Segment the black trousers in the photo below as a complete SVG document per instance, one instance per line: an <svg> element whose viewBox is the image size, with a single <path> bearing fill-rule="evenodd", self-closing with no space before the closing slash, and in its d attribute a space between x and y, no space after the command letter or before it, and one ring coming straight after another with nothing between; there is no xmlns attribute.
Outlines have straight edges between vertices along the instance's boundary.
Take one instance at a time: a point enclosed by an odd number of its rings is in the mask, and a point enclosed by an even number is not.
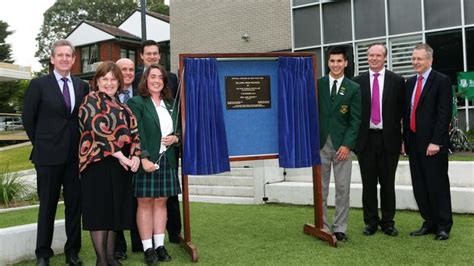
<svg viewBox="0 0 474 266"><path fill-rule="evenodd" d="M168 198L167 203L167 214L168 218L166 228L168 232L168 237L176 237L180 234L182 226L180 212L178 196L173 196ZM136 214L138 205L135 197L132 206L132 210L131 214L133 219L131 225L130 232L132 251L135 252L142 252L143 248L138 229L136 221ZM116 242L115 248L116 252L127 252L127 244L124 235L123 231L117 231Z"/></svg>
<svg viewBox="0 0 474 266"><path fill-rule="evenodd" d="M362 198L363 206L364 221L366 225L376 226L380 225L383 228L394 226L394 219L396 207L395 186L395 175L399 157L399 152L389 152L384 148L383 134L381 130L377 131L369 130L369 135L366 149L357 155L361 173L363 188ZM378 195L377 185L380 184L380 194L381 218L379 218L378 211Z"/></svg>
<svg viewBox="0 0 474 266"><path fill-rule="evenodd" d="M63 192L65 208L65 224L67 240L64 247L64 252L66 256L79 253L81 246L81 224L80 219L81 215L80 198L81 193L80 186L78 162L75 159L70 162L64 164L51 166L35 165L37 176L37 191L40 203L38 217L38 225L35 254L37 258L49 258L54 255L51 245L53 236L55 216L61 189L63 186Z"/></svg>
<svg viewBox="0 0 474 266"><path fill-rule="evenodd" d="M414 195L421 215L424 220L423 227L433 230L437 232L442 231L450 232L453 223L450 190L450 186L448 172L448 156L447 152L440 152L433 156L426 156L426 152L420 152L416 151L416 141L415 134L410 132L408 136L409 150L409 159L411 176Z"/></svg>

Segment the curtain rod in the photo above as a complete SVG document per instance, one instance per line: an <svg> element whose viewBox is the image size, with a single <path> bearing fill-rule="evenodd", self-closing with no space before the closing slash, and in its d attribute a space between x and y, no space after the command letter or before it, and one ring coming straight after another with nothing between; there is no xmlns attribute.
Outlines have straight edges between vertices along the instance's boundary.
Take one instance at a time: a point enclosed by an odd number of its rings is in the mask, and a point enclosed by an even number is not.
<svg viewBox="0 0 474 266"><path fill-rule="evenodd" d="M263 61L277 61L278 59L278 57L219 57L221 58L216 58L217 61L256 61L254 60Z"/></svg>

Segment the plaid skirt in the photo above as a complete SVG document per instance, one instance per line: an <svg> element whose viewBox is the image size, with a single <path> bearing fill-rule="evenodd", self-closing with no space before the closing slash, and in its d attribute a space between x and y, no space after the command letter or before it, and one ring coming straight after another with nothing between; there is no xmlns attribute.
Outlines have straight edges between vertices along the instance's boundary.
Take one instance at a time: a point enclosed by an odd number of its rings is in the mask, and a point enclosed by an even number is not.
<svg viewBox="0 0 474 266"><path fill-rule="evenodd" d="M136 173L133 177L133 190L134 196L138 198L151 197L155 198L160 197L168 197L177 195L181 193L181 188L180 186L176 168L171 168L168 163L167 156L163 156L159 162L160 168L153 172Z"/></svg>

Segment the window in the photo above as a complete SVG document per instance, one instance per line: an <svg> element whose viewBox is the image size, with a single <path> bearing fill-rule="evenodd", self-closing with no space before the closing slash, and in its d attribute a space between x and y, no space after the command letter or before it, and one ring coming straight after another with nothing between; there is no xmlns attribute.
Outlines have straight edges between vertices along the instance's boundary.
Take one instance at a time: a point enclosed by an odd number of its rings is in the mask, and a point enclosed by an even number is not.
<svg viewBox="0 0 474 266"><path fill-rule="evenodd" d="M367 0L363 1L354 1L354 9L355 27L355 31L356 39L362 39L376 37L385 35L385 12L384 1L376 0Z"/></svg>
<svg viewBox="0 0 474 266"><path fill-rule="evenodd" d="M134 62L136 62L136 51L132 49L126 48L121 48L120 51L120 58L128 58L132 60Z"/></svg>
<svg viewBox="0 0 474 266"><path fill-rule="evenodd" d="M334 43L348 41L352 40L352 32L351 5L351 1L347 0L339 0L341 1L329 2L323 4L324 43Z"/></svg>
<svg viewBox="0 0 474 266"><path fill-rule="evenodd" d="M98 50L98 46L99 45L95 44L94 45L86 46L81 48L81 57L82 73L92 72L95 71L94 65L93 64L97 62L99 62Z"/></svg>
<svg viewBox="0 0 474 266"><path fill-rule="evenodd" d="M422 42L422 35L414 35L398 38L394 38L389 41L389 46L388 48L391 53L391 64L388 68L394 72L406 78L407 78L415 74L412 65L411 60L413 49L415 45Z"/></svg>
<svg viewBox="0 0 474 266"><path fill-rule="evenodd" d="M321 44L320 31L320 18L319 5L310 7L295 9L294 12L294 45L296 48L300 47L304 47L317 45Z"/></svg>
<svg viewBox="0 0 474 266"><path fill-rule="evenodd" d="M474 1L470 0L464 0L464 6L465 20L465 24L474 24L474 11L473 13L474 7Z"/></svg>
<svg viewBox="0 0 474 266"><path fill-rule="evenodd" d="M304 5L306 4L317 3L320 1L318 0L293 0L293 6Z"/></svg>
<svg viewBox="0 0 474 266"><path fill-rule="evenodd" d="M425 1L424 0L425 10L425 22L427 30L452 26L456 26L461 25L461 14L460 1L433 0Z"/></svg>
<svg viewBox="0 0 474 266"><path fill-rule="evenodd" d="M393 35L398 34L411 32L420 31L422 30L421 9L421 1L407 0L388 0L388 12L389 34Z"/></svg>

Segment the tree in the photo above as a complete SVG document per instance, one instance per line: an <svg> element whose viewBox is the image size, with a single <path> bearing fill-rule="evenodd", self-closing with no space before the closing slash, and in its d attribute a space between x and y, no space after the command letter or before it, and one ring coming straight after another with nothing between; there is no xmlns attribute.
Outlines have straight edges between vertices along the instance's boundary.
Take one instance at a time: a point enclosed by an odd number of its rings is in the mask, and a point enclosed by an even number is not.
<svg viewBox="0 0 474 266"><path fill-rule="evenodd" d="M13 99L18 91L18 82L15 81L11 82L0 82L0 113L10 113L15 111L15 107L13 101ZM14 32L8 30L9 26L5 21L0 20L0 62L12 63L13 61L11 57L11 48L10 44L6 43L6 38Z"/></svg>
<svg viewBox="0 0 474 266"><path fill-rule="evenodd" d="M0 21L0 62L12 63L13 61L11 58L11 45L6 43L6 39L9 35L13 33L13 32L8 30L9 24L1 20Z"/></svg>
<svg viewBox="0 0 474 266"><path fill-rule="evenodd" d="M137 8L137 4L132 0L57 0L54 5L49 8L44 14L44 20L39 33L36 38L38 45L38 49L35 56L43 60L42 64L44 69L48 69L49 60L44 60L49 58L51 45L56 41L65 37L69 33L83 20L90 20L116 26L122 22Z"/></svg>
<svg viewBox="0 0 474 266"><path fill-rule="evenodd" d="M169 15L169 6L168 6L164 4L164 0L146 0L147 10L166 15Z"/></svg>

